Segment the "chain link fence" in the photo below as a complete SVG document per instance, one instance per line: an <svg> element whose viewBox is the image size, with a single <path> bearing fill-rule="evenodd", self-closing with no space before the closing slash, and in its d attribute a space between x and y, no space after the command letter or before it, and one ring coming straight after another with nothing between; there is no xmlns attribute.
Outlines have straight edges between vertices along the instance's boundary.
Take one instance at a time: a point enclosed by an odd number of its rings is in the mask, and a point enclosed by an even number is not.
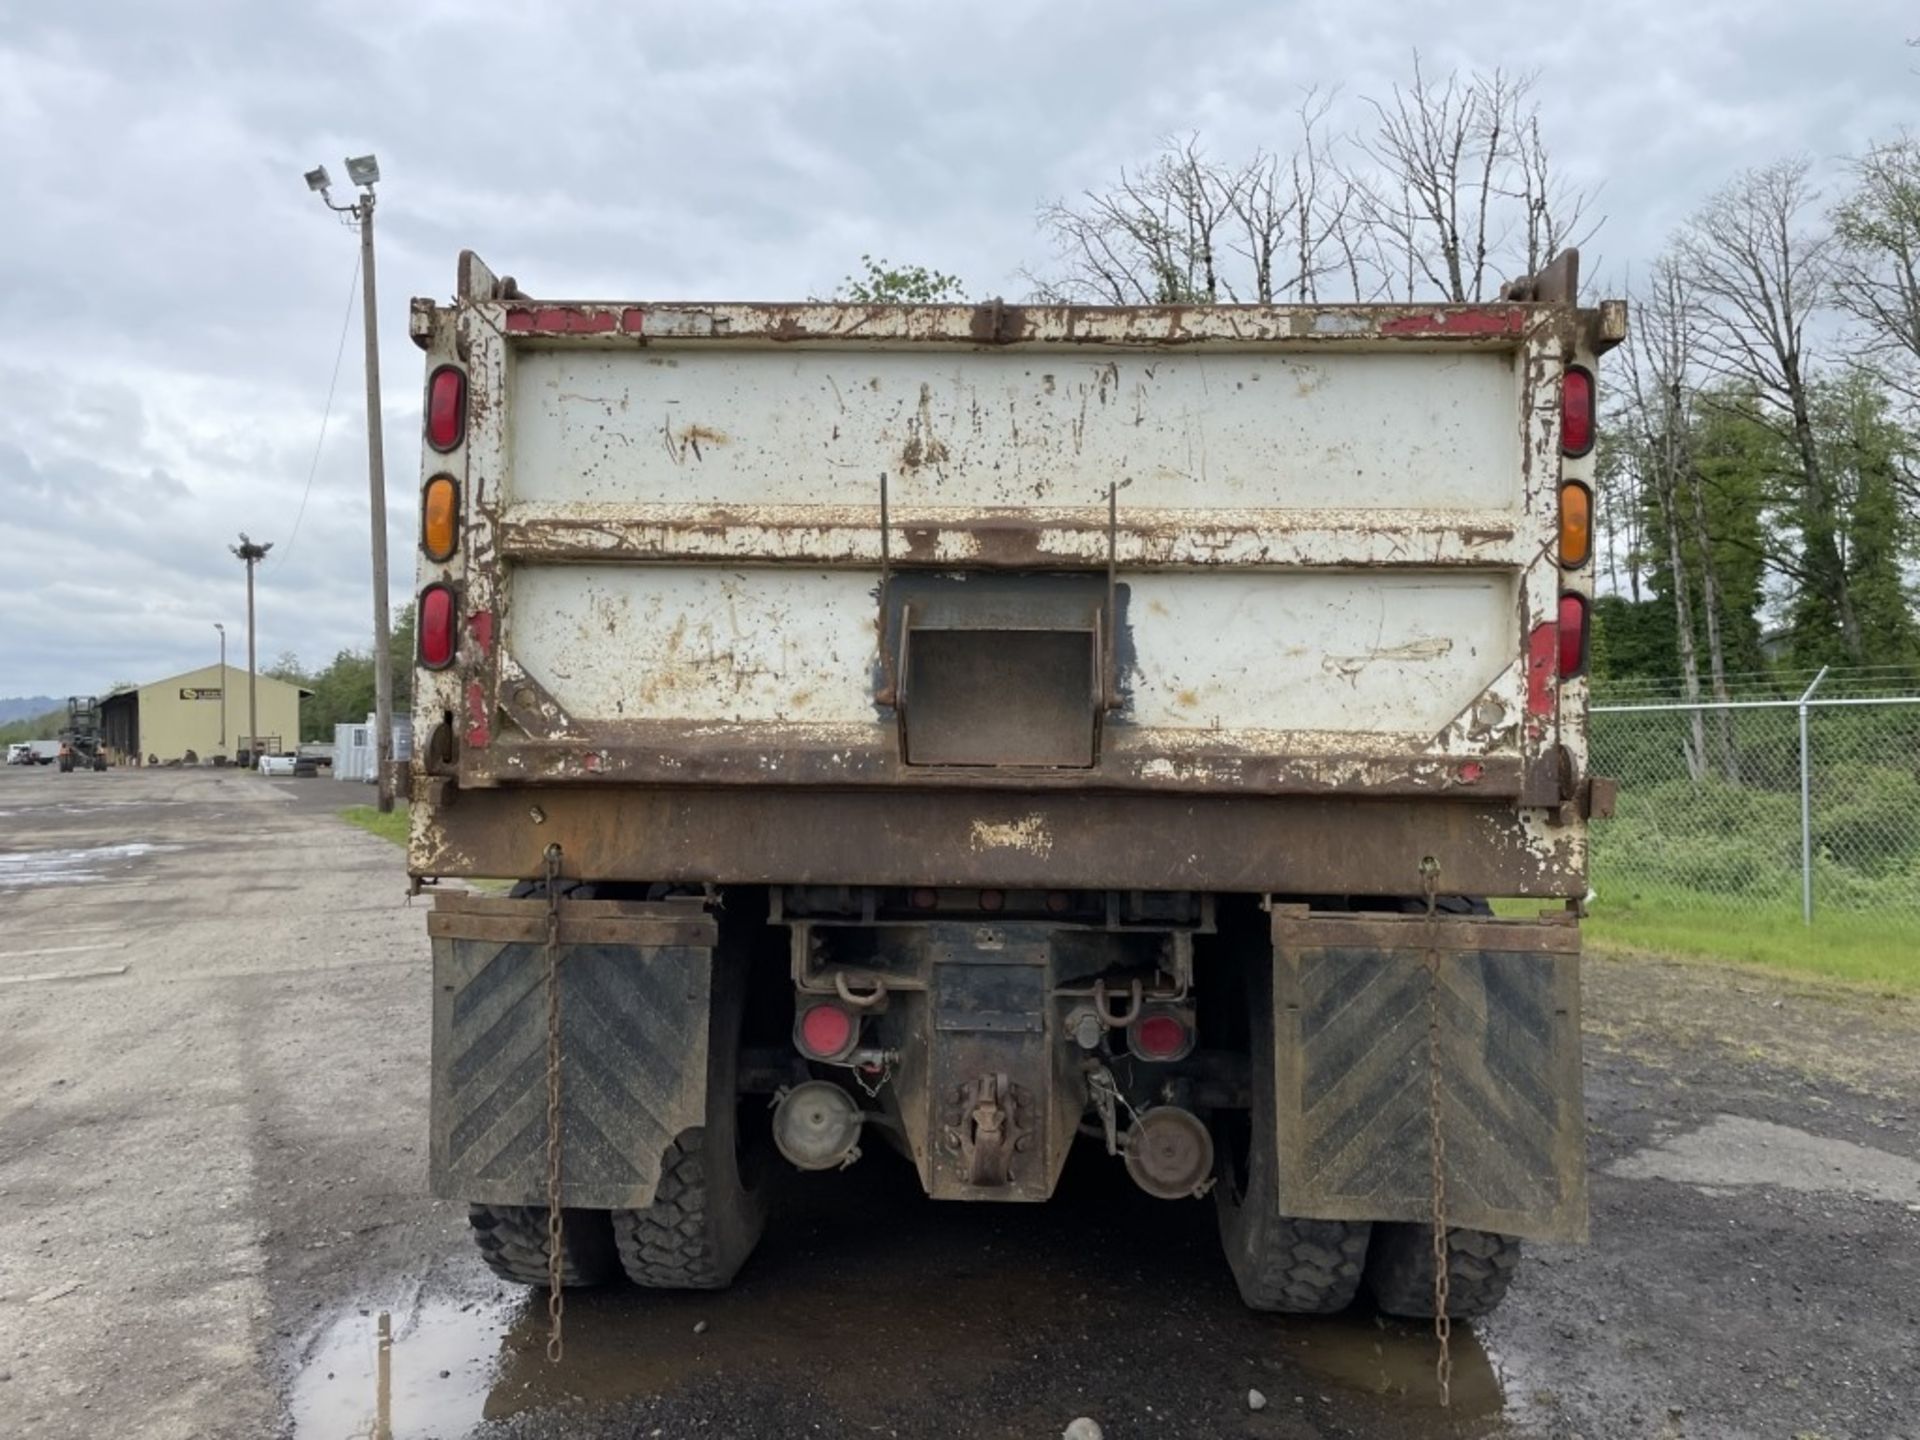
<svg viewBox="0 0 1920 1440"><path fill-rule="evenodd" d="M1825 670L1811 674L1740 677L1725 702L1686 703L1661 684L1618 685L1597 691L1591 713L1591 771L1620 781L1616 816L1592 828L1591 882L1598 899L1689 909L1713 907L1798 913L1809 922L1822 911L1896 910L1920 916L1920 693L1907 676L1892 672Z"/></svg>

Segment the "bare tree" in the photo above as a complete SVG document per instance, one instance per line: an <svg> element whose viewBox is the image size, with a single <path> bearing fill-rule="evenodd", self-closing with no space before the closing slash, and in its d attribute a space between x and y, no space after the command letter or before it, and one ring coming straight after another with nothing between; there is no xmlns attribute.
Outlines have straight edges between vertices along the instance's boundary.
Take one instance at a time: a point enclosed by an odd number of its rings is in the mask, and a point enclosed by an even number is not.
<svg viewBox="0 0 1920 1440"><path fill-rule="evenodd" d="M1688 567L1682 542L1683 520L1679 497L1683 475L1691 468L1687 449L1691 431L1693 395L1691 319L1676 265L1663 256L1645 294L1636 298L1636 322L1625 355L1625 371L1635 429L1636 453L1645 491L1652 495L1665 537L1670 585L1675 613L1675 634L1691 734L1686 757L1690 774L1697 782L1706 772L1706 739Z"/></svg>
<svg viewBox="0 0 1920 1440"><path fill-rule="evenodd" d="M1530 78L1501 71L1429 82L1415 54L1413 83L1365 106L1373 123L1358 140L1339 140L1331 129L1335 95L1310 90L1295 110L1285 141L1235 164L1207 157L1196 135L1168 142L1147 165L1122 171L1114 184L1041 206L1038 225L1053 243L1054 265L1043 276L1028 275L1041 298L1122 304L1256 302L1438 298L1459 303L1493 298L1506 278L1535 273L1559 250L1578 242L1587 196L1557 173L1550 159Z"/></svg>
<svg viewBox="0 0 1920 1440"><path fill-rule="evenodd" d="M1808 227L1805 217L1817 200L1808 161L1801 157L1746 171L1714 196L1687 222L1677 246L1699 318L1699 354L1708 370L1758 395L1765 412L1790 444L1797 462L1797 496L1791 516L1800 541L1797 558L1777 550L1770 560L1832 613L1849 656L1858 662L1863 648L1841 551L1839 516L1817 443L1812 404L1813 362L1808 349L1809 322L1832 297L1835 249L1830 233Z"/></svg>
<svg viewBox="0 0 1920 1440"><path fill-rule="evenodd" d="M1833 217L1838 244L1834 292L1835 302L1861 324L1866 352L1884 384L1912 410L1920 411L1920 140L1905 135L1874 146L1850 164L1855 187L1835 209ZM1901 471L1899 481L1909 506L1920 507L1920 476L1909 469Z"/></svg>
<svg viewBox="0 0 1920 1440"><path fill-rule="evenodd" d="M1379 270L1391 291L1409 300L1432 291L1455 303L1484 300L1497 293L1505 277L1535 274L1556 251L1576 242L1588 196L1558 175L1551 164L1533 94L1534 77L1501 70L1429 81L1416 51L1411 86L1395 85L1386 100L1368 100L1376 121L1373 132L1359 142L1363 161L1353 174L1368 237L1383 259Z"/></svg>
<svg viewBox="0 0 1920 1440"><path fill-rule="evenodd" d="M1223 163L1206 156L1197 135L1169 142L1145 167L1122 171L1112 187L1042 205L1038 222L1053 242L1056 263L1050 276L1029 276L1041 298L1128 304L1268 303L1316 299L1321 281L1353 263L1335 235L1355 210L1350 186L1332 160L1324 130L1330 99L1310 91L1295 113L1297 134L1284 154L1260 149L1243 163Z"/></svg>

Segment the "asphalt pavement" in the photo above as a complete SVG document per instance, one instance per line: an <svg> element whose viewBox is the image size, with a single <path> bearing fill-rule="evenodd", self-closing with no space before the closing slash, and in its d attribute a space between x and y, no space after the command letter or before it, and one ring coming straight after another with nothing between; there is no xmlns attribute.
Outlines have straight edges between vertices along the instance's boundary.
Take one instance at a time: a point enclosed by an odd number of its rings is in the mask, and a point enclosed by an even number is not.
<svg viewBox="0 0 1920 1440"><path fill-rule="evenodd" d="M1076 1155L1059 1198L1045 1207L934 1205L885 1153L841 1175L786 1177L765 1242L730 1293L676 1297L617 1290L569 1298L564 1361L544 1359L545 1306L492 1280L469 1249L462 1212L425 1196L428 988L424 905L407 905L399 850L335 819L366 787L193 769L76 774L0 771L0 1436L364 1438L384 1412L393 1437L898 1435L1052 1437L1084 1415L1110 1436L1920 1437L1920 1008L1912 1002L1744 971L1620 958L1589 963L1586 1001L1593 1233L1590 1246L1537 1246L1495 1318L1454 1330L1454 1409L1437 1408L1431 1335L1363 1312L1311 1323L1246 1313L1225 1274L1208 1204L1147 1199L1101 1154Z"/></svg>

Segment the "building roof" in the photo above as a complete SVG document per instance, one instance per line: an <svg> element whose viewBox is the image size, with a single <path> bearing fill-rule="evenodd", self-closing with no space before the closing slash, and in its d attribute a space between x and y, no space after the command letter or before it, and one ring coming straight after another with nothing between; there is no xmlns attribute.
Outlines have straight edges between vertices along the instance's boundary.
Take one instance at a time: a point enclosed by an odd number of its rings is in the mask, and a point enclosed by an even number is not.
<svg viewBox="0 0 1920 1440"><path fill-rule="evenodd" d="M216 676L221 669L219 664L215 663L135 685L118 686L101 699L148 689L161 689L183 685L201 677ZM296 689L303 698L310 697L315 693L311 688L260 671L255 677L256 683L262 687L283 686ZM244 667L228 664L225 669L237 675L245 675Z"/></svg>

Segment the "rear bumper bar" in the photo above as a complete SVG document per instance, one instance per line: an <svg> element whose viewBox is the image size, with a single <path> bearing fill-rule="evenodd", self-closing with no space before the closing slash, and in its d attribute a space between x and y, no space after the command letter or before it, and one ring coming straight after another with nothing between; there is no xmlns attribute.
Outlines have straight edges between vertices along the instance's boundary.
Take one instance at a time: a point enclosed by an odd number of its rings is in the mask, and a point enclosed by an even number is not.
<svg viewBox="0 0 1920 1440"><path fill-rule="evenodd" d="M1586 826L1550 824L1543 813L1469 801L965 790L829 791L775 787L519 786L486 790L456 789L449 781L417 778L410 869L419 876L520 878L538 874L549 842L563 845L570 874L581 878L760 884L924 885L1307 894L1404 895L1420 891L1422 858L1436 857L1447 893L1571 899L1586 894Z"/></svg>

